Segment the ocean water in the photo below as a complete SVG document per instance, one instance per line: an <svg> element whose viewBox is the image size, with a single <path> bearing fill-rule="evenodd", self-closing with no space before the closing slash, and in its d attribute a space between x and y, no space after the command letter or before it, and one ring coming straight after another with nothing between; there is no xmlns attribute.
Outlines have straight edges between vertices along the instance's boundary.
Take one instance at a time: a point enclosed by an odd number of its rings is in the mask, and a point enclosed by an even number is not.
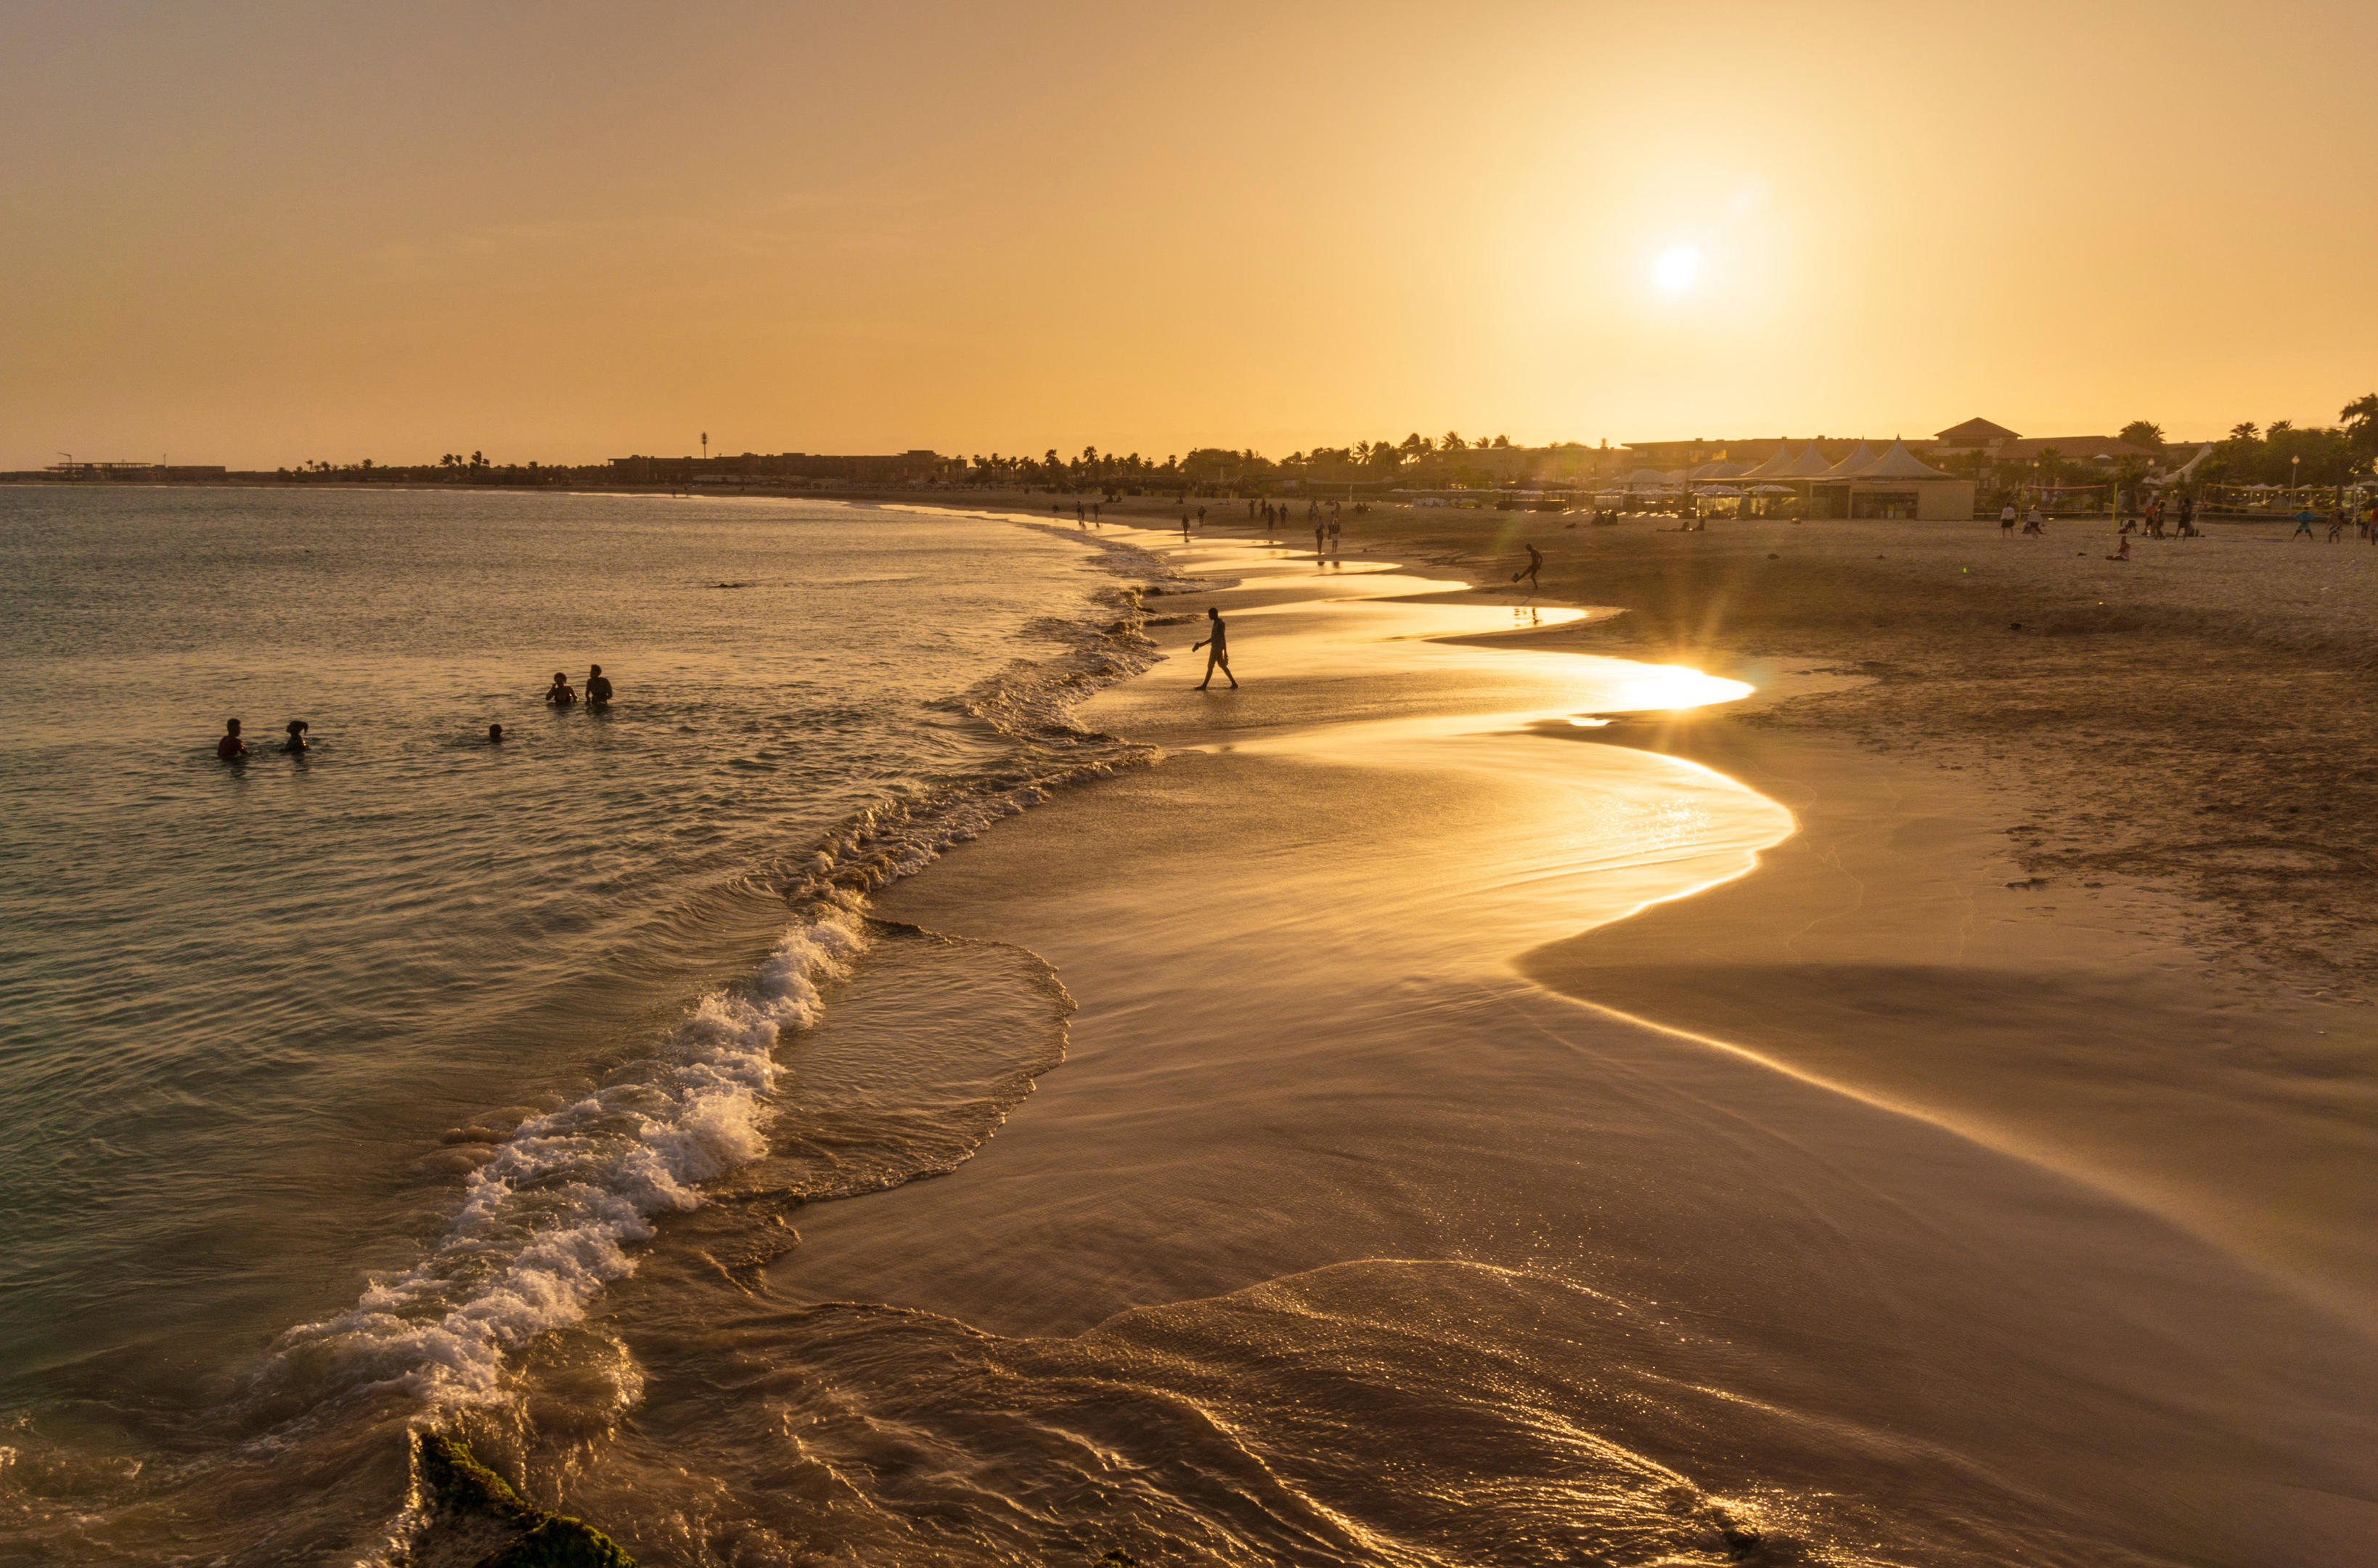
<svg viewBox="0 0 2378 1568"><path fill-rule="evenodd" d="M1064 784L1139 763L1144 751L1066 722L1072 701L1147 662L1123 573L1159 571L1147 557L1011 521L839 504L588 496L42 488L0 491L0 679L11 720L0 752L0 1558L20 1562L348 1562L402 1553L403 1423L518 1398L520 1352L578 1320L655 1228L766 1153L787 1200L887 1187L962 1162L1062 1052L1066 997L1029 955L877 925L862 896ZM789 1049L859 959L900 1003L890 1046L854 1062ZM618 687L608 712L542 704L557 669L580 684L594 661ZM968 1050L901 1055L936 1020L963 1022ZM244 719L250 757L221 764L213 742L229 716ZM289 718L312 726L303 757L279 749Z"/></svg>

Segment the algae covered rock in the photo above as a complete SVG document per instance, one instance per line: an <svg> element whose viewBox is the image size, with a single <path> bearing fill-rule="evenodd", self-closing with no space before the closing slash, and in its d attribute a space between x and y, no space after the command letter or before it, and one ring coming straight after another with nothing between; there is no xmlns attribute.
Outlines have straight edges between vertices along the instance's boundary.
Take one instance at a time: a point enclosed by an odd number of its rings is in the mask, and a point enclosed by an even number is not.
<svg viewBox="0 0 2378 1568"><path fill-rule="evenodd" d="M597 1529L576 1518L557 1514L524 1501L500 1476L477 1461L464 1442L441 1433L416 1433L417 1460L430 1511L430 1523L414 1555L419 1568L446 1568L447 1563L474 1568L635 1568L634 1560Z"/></svg>

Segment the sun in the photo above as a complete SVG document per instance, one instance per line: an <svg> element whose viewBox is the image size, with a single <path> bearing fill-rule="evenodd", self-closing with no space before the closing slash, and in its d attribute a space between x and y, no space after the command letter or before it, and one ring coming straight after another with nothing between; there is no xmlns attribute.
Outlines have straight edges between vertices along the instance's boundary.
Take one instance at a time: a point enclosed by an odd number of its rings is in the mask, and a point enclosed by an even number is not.
<svg viewBox="0 0 2378 1568"><path fill-rule="evenodd" d="M1700 269L1701 257L1698 247L1681 246L1662 252L1653 262L1653 280L1661 291L1669 294L1680 294L1691 287L1697 279Z"/></svg>

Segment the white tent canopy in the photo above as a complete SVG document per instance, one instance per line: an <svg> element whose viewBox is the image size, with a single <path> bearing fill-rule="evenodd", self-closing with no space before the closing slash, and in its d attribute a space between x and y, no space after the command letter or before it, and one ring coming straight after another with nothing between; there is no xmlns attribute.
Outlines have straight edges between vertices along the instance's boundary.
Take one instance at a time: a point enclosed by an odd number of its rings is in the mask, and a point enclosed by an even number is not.
<svg viewBox="0 0 2378 1568"><path fill-rule="evenodd" d="M1761 480L1774 477L1786 472L1793 459L1792 445L1788 440L1780 443L1776 452L1767 459L1738 476L1747 480Z"/></svg>
<svg viewBox="0 0 2378 1568"><path fill-rule="evenodd" d="M1811 441L1803 455L1773 476L1791 478L1822 478L1831 472L1831 466L1820 452L1816 442Z"/></svg>
<svg viewBox="0 0 2378 1568"><path fill-rule="evenodd" d="M1830 468L1824 477L1837 479L1859 476L1875 462L1875 456L1865 441L1860 440L1853 452Z"/></svg>
<svg viewBox="0 0 2378 1568"><path fill-rule="evenodd" d="M1861 480L1892 480L1951 479L1953 476L1929 466L1907 450L1903 440L1895 440L1889 451L1865 466L1856 476Z"/></svg>

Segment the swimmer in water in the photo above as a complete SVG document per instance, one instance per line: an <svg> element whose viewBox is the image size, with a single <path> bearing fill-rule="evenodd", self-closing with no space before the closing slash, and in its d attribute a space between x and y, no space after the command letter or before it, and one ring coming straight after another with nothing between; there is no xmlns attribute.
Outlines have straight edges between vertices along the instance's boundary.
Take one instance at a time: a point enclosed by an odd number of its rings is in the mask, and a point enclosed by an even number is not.
<svg viewBox="0 0 2378 1568"><path fill-rule="evenodd" d="M602 674L602 667L598 664L591 666L585 688L585 700L591 707L598 709L607 706L613 695L612 683Z"/></svg>
<svg viewBox="0 0 2378 1568"><path fill-rule="evenodd" d="M504 741L503 728L500 722L489 724L486 739L489 743L500 743Z"/></svg>
<svg viewBox="0 0 2378 1568"><path fill-rule="evenodd" d="M551 706L571 706L578 700L576 693L572 690L564 672L556 672L552 685L546 694L546 702Z"/></svg>
<svg viewBox="0 0 2378 1568"><path fill-rule="evenodd" d="M234 761L243 759L247 753L241 736L241 721L235 718L226 720L226 732L218 742L216 754L219 760Z"/></svg>
<svg viewBox="0 0 2378 1568"><path fill-rule="evenodd" d="M282 750L289 754L304 754L309 749L306 738L306 734L309 727L306 721L300 719L292 719L285 727L286 739Z"/></svg>
<svg viewBox="0 0 2378 1568"><path fill-rule="evenodd" d="M1191 652L1212 645L1205 680L1196 690L1207 690L1212 674L1218 666L1230 681L1232 690L1240 686L1231 669L1226 643L1226 626L1217 609L1209 607L1209 637L1193 645Z"/></svg>

